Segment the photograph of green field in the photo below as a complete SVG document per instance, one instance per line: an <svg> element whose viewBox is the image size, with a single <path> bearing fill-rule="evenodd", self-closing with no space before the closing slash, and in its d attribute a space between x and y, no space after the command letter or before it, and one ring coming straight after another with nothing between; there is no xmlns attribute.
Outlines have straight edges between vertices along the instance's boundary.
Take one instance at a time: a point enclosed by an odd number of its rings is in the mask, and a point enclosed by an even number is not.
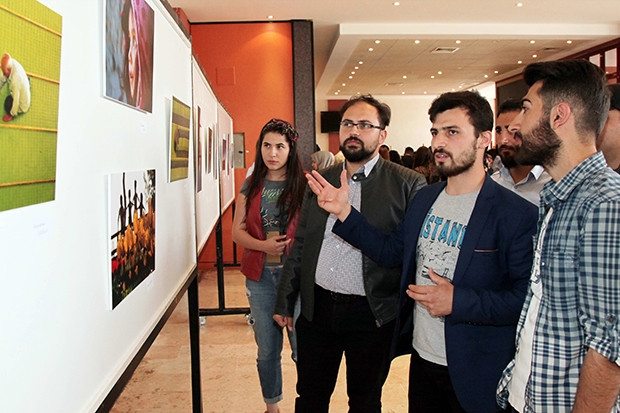
<svg viewBox="0 0 620 413"><path fill-rule="evenodd" d="M55 193L58 111L60 79L60 61L62 33L62 17L35 0L0 0L0 36L2 40L0 52L2 70L0 74L0 199L0 212L54 200Z"/></svg>

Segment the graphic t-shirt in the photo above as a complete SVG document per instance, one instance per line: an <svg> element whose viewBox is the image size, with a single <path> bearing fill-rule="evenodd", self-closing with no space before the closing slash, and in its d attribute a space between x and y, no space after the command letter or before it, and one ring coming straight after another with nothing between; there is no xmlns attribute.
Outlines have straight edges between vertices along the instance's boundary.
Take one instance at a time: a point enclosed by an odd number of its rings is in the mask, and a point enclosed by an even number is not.
<svg viewBox="0 0 620 413"><path fill-rule="evenodd" d="M436 285L430 280L429 273L430 267L437 275L452 281L461 246L479 191L457 196L453 196L446 194L444 189L428 212L419 235L416 252L417 262L416 285ZM414 307L414 323L413 346L423 359L441 365L447 365L445 347L444 321L443 317L432 316L423 305L416 303Z"/></svg>
<svg viewBox="0 0 620 413"><path fill-rule="evenodd" d="M286 181L277 181L263 180L263 188L261 196L260 213L262 221L262 225L266 238L271 234L285 234L288 216L287 212L281 213L277 206L277 202L285 187ZM248 188L248 181L245 180L240 191L243 195L247 196ZM282 260L275 262L272 260L266 260L265 265L280 265L285 256L281 256Z"/></svg>

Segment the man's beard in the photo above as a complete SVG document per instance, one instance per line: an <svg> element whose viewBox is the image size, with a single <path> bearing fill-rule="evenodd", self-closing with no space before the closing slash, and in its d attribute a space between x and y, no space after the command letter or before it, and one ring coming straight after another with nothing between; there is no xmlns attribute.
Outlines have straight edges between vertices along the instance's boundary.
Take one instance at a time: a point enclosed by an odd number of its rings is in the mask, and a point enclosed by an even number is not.
<svg viewBox="0 0 620 413"><path fill-rule="evenodd" d="M366 148L364 142L357 138L350 137L346 139L340 148L344 156L347 161L356 163L371 158L377 148ZM351 150L346 147L348 142L352 140L359 142L360 148Z"/></svg>
<svg viewBox="0 0 620 413"><path fill-rule="evenodd" d="M516 132L522 140L521 146L515 154L515 161L523 165L540 165L546 168L554 166L557 161L557 156L562 143L559 137L551 127L547 121L548 117L543 115L540 120L538 125L528 133Z"/></svg>
<svg viewBox="0 0 620 413"><path fill-rule="evenodd" d="M453 154L440 148L433 151L433 156L437 153L446 153L452 161L452 164L448 166L445 162L440 164L435 163L438 174L445 177L450 177L459 175L469 170L475 164L476 160L477 138L476 138L471 149L465 152L460 155L458 161L454 158Z"/></svg>
<svg viewBox="0 0 620 413"><path fill-rule="evenodd" d="M503 164L506 168L510 169L515 167L519 165L515 159L515 155L519 148L519 147L507 145L500 145L498 149L498 153ZM504 153L502 152L502 148L506 148L512 150L513 152L512 154Z"/></svg>

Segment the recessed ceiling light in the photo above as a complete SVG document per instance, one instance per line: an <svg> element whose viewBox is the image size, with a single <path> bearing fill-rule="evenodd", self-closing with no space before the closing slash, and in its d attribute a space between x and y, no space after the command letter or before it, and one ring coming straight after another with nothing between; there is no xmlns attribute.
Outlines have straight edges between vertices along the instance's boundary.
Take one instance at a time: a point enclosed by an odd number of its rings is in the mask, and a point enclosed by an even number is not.
<svg viewBox="0 0 620 413"><path fill-rule="evenodd" d="M382 42L379 40L375 40L375 44L379 44Z"/></svg>
<svg viewBox="0 0 620 413"><path fill-rule="evenodd" d="M340 93L338 92L333 93L336 95L337 95Z"/></svg>
<svg viewBox="0 0 620 413"><path fill-rule="evenodd" d="M400 2L394 2L393 5L395 6L399 6L400 4Z"/></svg>
<svg viewBox="0 0 620 413"><path fill-rule="evenodd" d="M348 76L349 79L352 79L354 77L352 76Z"/></svg>
<svg viewBox="0 0 620 413"><path fill-rule="evenodd" d="M359 69L359 66L355 66L354 69L357 70Z"/></svg>
<svg viewBox="0 0 620 413"><path fill-rule="evenodd" d="M404 90L403 92L401 92L402 95L406 95L405 94Z"/></svg>
<svg viewBox="0 0 620 413"><path fill-rule="evenodd" d="M433 79L436 77L433 75L430 76L432 80Z"/></svg>
<svg viewBox="0 0 620 413"><path fill-rule="evenodd" d="M538 55L534 54L533 53L532 58L537 58L537 56Z"/></svg>
<svg viewBox="0 0 620 413"><path fill-rule="evenodd" d="M567 40L567 44L572 44L572 40Z"/></svg>
<svg viewBox="0 0 620 413"><path fill-rule="evenodd" d="M374 49L373 48L369 48L368 51L372 52Z"/></svg>
<svg viewBox="0 0 620 413"><path fill-rule="evenodd" d="M414 42L415 44L419 44L420 42L420 40L415 40Z"/></svg>
<svg viewBox="0 0 620 413"><path fill-rule="evenodd" d="M486 78L490 77L486 74L482 77Z"/></svg>
<svg viewBox="0 0 620 413"><path fill-rule="evenodd" d="M535 44L535 40L530 40L530 44Z"/></svg>
<svg viewBox="0 0 620 413"><path fill-rule="evenodd" d="M341 86L344 86L342 87L346 86L346 83L342 83Z"/></svg>
<svg viewBox="0 0 620 413"><path fill-rule="evenodd" d="M522 61L520 60L516 62L519 64L522 64Z"/></svg>
<svg viewBox="0 0 620 413"><path fill-rule="evenodd" d="M456 44L460 44L462 42L460 40L456 40L455 42Z"/></svg>
<svg viewBox="0 0 620 413"><path fill-rule="evenodd" d="M498 74L499 72L500 71L496 70L495 69L494 74Z"/></svg>
<svg viewBox="0 0 620 413"><path fill-rule="evenodd" d="M351 73L353 76L356 72L355 71L351 71Z"/></svg>
<svg viewBox="0 0 620 413"><path fill-rule="evenodd" d="M424 91L423 94L427 94L427 91Z"/></svg>
<svg viewBox="0 0 620 413"><path fill-rule="evenodd" d="M407 79L407 76L405 75L402 76L403 79Z"/></svg>
<svg viewBox="0 0 620 413"><path fill-rule="evenodd" d="M272 15L267 16L268 19L272 19L275 17Z"/></svg>
<svg viewBox="0 0 620 413"><path fill-rule="evenodd" d="M522 7L523 5L523 3L519 2L520 3L516 3L516 7Z"/></svg>
<svg viewBox="0 0 620 413"><path fill-rule="evenodd" d="M455 92L455 89L453 87L451 91L454 92Z"/></svg>
<svg viewBox="0 0 620 413"><path fill-rule="evenodd" d="M440 71L436 72L440 75L442 74L442 71Z"/></svg>
<svg viewBox="0 0 620 413"><path fill-rule="evenodd" d="M364 62L363 61L359 61L358 64L362 65Z"/></svg>

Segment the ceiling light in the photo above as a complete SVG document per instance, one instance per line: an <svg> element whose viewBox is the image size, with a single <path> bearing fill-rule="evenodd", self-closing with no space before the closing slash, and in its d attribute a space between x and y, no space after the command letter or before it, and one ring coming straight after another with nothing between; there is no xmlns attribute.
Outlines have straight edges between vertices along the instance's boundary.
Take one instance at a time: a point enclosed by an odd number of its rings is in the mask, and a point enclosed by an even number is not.
<svg viewBox="0 0 620 413"><path fill-rule="evenodd" d="M363 61L359 61L358 64L362 65L363 63Z"/></svg>
<svg viewBox="0 0 620 413"><path fill-rule="evenodd" d="M394 2L393 5L395 6L399 6L400 4L400 2Z"/></svg>
<svg viewBox="0 0 620 413"><path fill-rule="evenodd" d="M333 93L336 95L337 95L340 93L338 92Z"/></svg>
<svg viewBox="0 0 620 413"><path fill-rule="evenodd" d="M419 44L420 42L420 40L415 40L414 42L415 44Z"/></svg>
<svg viewBox="0 0 620 413"><path fill-rule="evenodd" d="M346 83L342 83L341 86L344 86L342 87L346 86Z"/></svg>
<svg viewBox="0 0 620 413"><path fill-rule="evenodd" d="M494 74L498 74L499 72L500 71L496 70L495 69Z"/></svg>
<svg viewBox="0 0 620 413"><path fill-rule="evenodd" d="M357 72L354 71L352 71L351 74L353 75Z"/></svg>
<svg viewBox="0 0 620 413"><path fill-rule="evenodd" d="M486 74L482 77L486 78L490 77Z"/></svg>
<svg viewBox="0 0 620 413"><path fill-rule="evenodd" d="M535 44L535 40L530 40L530 44Z"/></svg>
<svg viewBox="0 0 620 413"><path fill-rule="evenodd" d="M426 89L424 92L425 96L426 94Z"/></svg>
<svg viewBox="0 0 620 413"><path fill-rule="evenodd" d="M442 71L440 71L436 72L440 75L442 74Z"/></svg>
<svg viewBox="0 0 620 413"><path fill-rule="evenodd" d="M272 19L275 17L272 15L267 16L268 19Z"/></svg>
<svg viewBox="0 0 620 413"><path fill-rule="evenodd" d="M567 43L568 44L572 44L572 40L567 40L566 44Z"/></svg>
<svg viewBox="0 0 620 413"><path fill-rule="evenodd" d="M357 66L355 66L354 69L357 70L360 68Z"/></svg>
<svg viewBox="0 0 620 413"><path fill-rule="evenodd" d="M460 44L462 42L460 40L456 40L455 42L456 44Z"/></svg>
<svg viewBox="0 0 620 413"><path fill-rule="evenodd" d="M403 92L401 92L402 95L406 95L405 94L404 90Z"/></svg>
<svg viewBox="0 0 620 413"><path fill-rule="evenodd" d="M436 77L433 75L431 75L431 79L434 79Z"/></svg>
<svg viewBox="0 0 620 413"><path fill-rule="evenodd" d="M534 54L533 53L532 58L537 58L537 56L538 55Z"/></svg>
<svg viewBox="0 0 620 413"><path fill-rule="evenodd" d="M348 76L349 79L352 79L354 77L352 76Z"/></svg>
<svg viewBox="0 0 620 413"><path fill-rule="evenodd" d="M520 3L516 3L516 7L522 7L523 5L523 3L519 2Z"/></svg>
<svg viewBox="0 0 620 413"><path fill-rule="evenodd" d="M375 44L379 44L382 42L379 40L375 40Z"/></svg>
<svg viewBox="0 0 620 413"><path fill-rule="evenodd" d="M522 61L520 60L516 62L519 64L522 64Z"/></svg>
<svg viewBox="0 0 620 413"><path fill-rule="evenodd" d="M407 76L405 75L402 76L403 79L407 79Z"/></svg>
<svg viewBox="0 0 620 413"><path fill-rule="evenodd" d="M368 51L372 52L374 49L373 48L369 48Z"/></svg>

